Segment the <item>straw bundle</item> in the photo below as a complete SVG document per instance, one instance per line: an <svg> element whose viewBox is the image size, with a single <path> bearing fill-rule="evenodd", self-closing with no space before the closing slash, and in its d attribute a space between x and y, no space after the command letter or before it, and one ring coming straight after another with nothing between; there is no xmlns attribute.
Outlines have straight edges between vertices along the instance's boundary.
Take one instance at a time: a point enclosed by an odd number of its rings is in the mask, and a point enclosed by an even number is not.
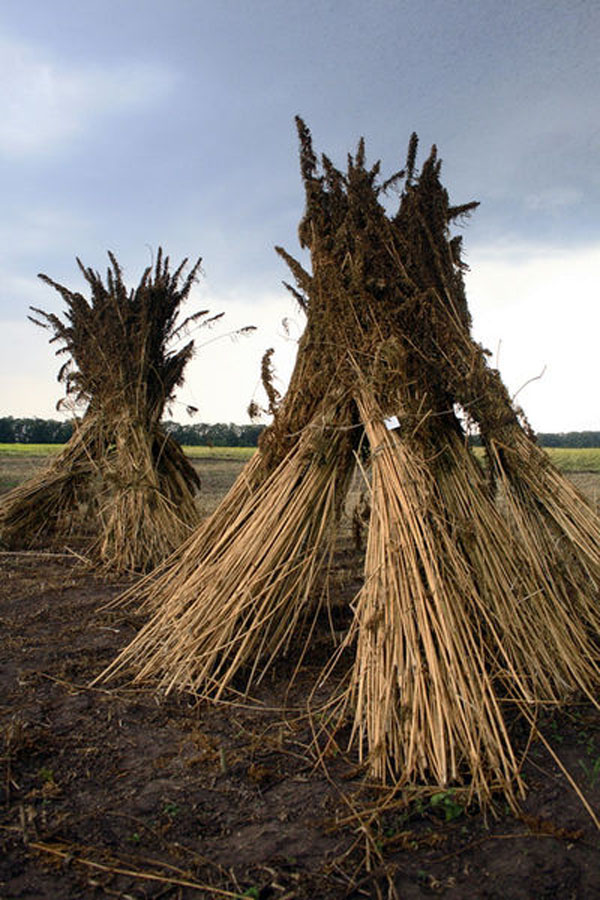
<svg viewBox="0 0 600 900"><path fill-rule="evenodd" d="M515 409L498 372L487 365L487 353L470 335L471 322L460 272L460 243L448 237L448 222L472 209L476 203L452 208L439 179L440 165L435 149L425 164L420 178L405 194L394 224L402 239L406 269L414 284L426 292L426 302L413 318L412 337L418 335L421 355L421 372L429 384L436 383L454 403L458 403L478 426L486 449L491 484L500 486L507 501L505 508L511 530L532 546L531 556L544 570L549 590L576 604L583 602L583 614L597 631L596 595L600 587L600 535L598 517L572 485L551 463L548 457L538 445L522 410Z"/></svg>
<svg viewBox="0 0 600 900"><path fill-rule="evenodd" d="M376 777L400 776L408 782L423 777L445 785L461 777L464 761L481 783L474 788L485 795L485 773L491 771L509 785L516 766L495 693L492 675L487 670L477 589L471 572L447 527L445 513L426 462L384 426L380 410L368 392L358 401L372 452L372 510L365 564L365 584L357 600L355 627L357 644L354 678L355 731L361 748L368 744L370 766Z"/></svg>
<svg viewBox="0 0 600 900"><path fill-rule="evenodd" d="M402 405L396 405L401 431L388 432L374 395L365 387L359 404L372 455L371 514L365 565L365 585L356 600L355 620L346 644L357 644L350 696L354 710L354 735L375 776L408 782L425 779L442 785L459 781L469 772L471 790L484 800L500 787L510 799L519 785L518 768L508 737L504 708L509 699L534 709L538 703L558 703L574 689L583 690L592 700L600 678L597 650L582 621L544 587L518 536L511 534L481 486L482 476L464 443L450 430L438 439L438 456L433 465L419 434L402 439Z"/></svg>
<svg viewBox="0 0 600 900"><path fill-rule="evenodd" d="M148 623L106 674L117 672L125 663L134 662L139 670L137 680L159 674L161 686L168 691L176 685L220 696L240 669L247 668L247 685L265 672L269 664L299 630L299 624L312 610L317 579L329 559L340 509L352 468L347 461L353 450L347 431L337 427L345 412L343 402L312 422L272 474L234 511L229 503L230 524L209 542L207 538L210 522L183 548L178 557L158 578L151 578L153 596L166 598Z"/></svg>
<svg viewBox="0 0 600 900"><path fill-rule="evenodd" d="M37 536L61 537L86 530L91 541L90 552L105 565L118 570L147 569L162 561L191 531L198 520L194 498L200 479L176 442L161 429L160 420L166 404L172 400L193 351L192 340L175 352L170 345L193 323L207 324L221 316L206 318L208 311L201 311L177 325L180 308L188 296L200 266L200 259L183 279L186 260L171 274L168 261L159 250L154 270L147 268L136 290L126 290L119 265L112 254L105 284L99 274L77 262L92 294L89 301L43 275L39 277L60 293L67 307L65 320L34 308L34 322L53 331L52 341L62 345L58 352L69 356L58 377L66 384L67 397L88 406L69 443L48 468L4 497L0 512L0 536L10 546L30 544Z"/></svg>
<svg viewBox="0 0 600 900"><path fill-rule="evenodd" d="M62 451L45 467L40 470L31 478L16 487L3 497L0 509L0 535L3 542L11 546L26 546L43 537L56 533L67 536L72 533L80 534L89 520L88 509L89 494L87 487L91 475L88 448L95 445L94 429L89 427L89 420L76 421L73 435Z"/></svg>
<svg viewBox="0 0 600 900"><path fill-rule="evenodd" d="M532 716L540 703L561 703L576 689L593 698L600 682L597 646L600 526L597 516L553 468L512 405L498 374L487 366L485 351L471 338L458 239L449 234L449 224L478 204L452 207L439 179L440 165L435 148L417 175L415 135L411 140L405 170L380 184L378 166L366 168L363 141L343 174L324 156L319 167L308 130L298 119L306 207L299 231L301 244L311 250L311 273L280 248L297 282L292 291L308 317L290 386L261 442L259 452L212 517L140 591L154 613L150 621L105 675L133 664L137 678L157 677L164 689L184 688L219 697L242 674L247 687L264 673L319 605L317 573L324 574L355 464L366 446L371 475L371 507L363 586L352 605L353 621L345 647L355 650L349 684L339 696L340 710L353 709L352 739L377 778L410 781L425 779L441 785L467 781L482 800L499 787L512 802L520 785L518 763L505 720L506 703L518 704ZM456 405L478 423L488 452L489 470L486 477L470 451ZM401 179L405 180L398 213L388 217L380 200L382 190ZM390 432L383 419L394 415L401 427Z"/></svg>

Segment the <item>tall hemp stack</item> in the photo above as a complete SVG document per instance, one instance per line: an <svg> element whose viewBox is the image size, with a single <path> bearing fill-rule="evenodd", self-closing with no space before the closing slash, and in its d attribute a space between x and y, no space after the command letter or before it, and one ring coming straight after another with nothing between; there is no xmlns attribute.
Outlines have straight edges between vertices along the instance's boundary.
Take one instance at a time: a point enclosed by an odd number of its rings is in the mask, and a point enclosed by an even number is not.
<svg viewBox="0 0 600 900"><path fill-rule="evenodd" d="M415 167L417 139L412 135L405 169L382 183L378 164L368 169L362 140L343 174L324 155L319 166L306 125L297 119L306 207L299 231L300 243L311 252L311 273L279 247L297 282L293 292L308 316L291 382L255 457L218 510L143 589L142 598L155 614L102 677L133 665L138 680L153 676L164 689L187 689L219 697L240 673L250 689L277 657L315 621L350 479L367 446L370 511L363 586L351 605L352 623L343 648L353 653L352 669L337 691L340 711L353 717L352 739L374 776L399 782L464 783L483 801L499 788L512 803L520 789L519 764L505 721L506 704L519 705L531 719L541 704L564 702L574 690L594 699L600 680L596 637L599 631L600 521L585 501L550 464L481 347L472 340L463 280L459 238L450 236L450 224L478 205L451 206L440 180L440 162L434 147L419 174ZM487 473L473 456L458 409L479 426L488 456ZM403 181L398 213L389 216L381 202L384 190Z"/></svg>
<svg viewBox="0 0 600 900"><path fill-rule="evenodd" d="M171 273L168 258L159 250L155 265L146 269L137 288L127 291L121 269L112 253L105 284L100 274L76 261L92 293L89 300L41 274L40 278L59 292L67 307L64 319L35 308L33 322L54 332L51 341L62 345L57 353L70 356L57 377L66 384L66 395L76 404L86 404L85 413L75 423L73 436L50 466L6 495L0 508L0 540L10 546L26 545L43 536L62 538L88 530L90 557L115 570L148 570L165 559L188 536L199 520L194 498L200 484L198 476L179 445L160 427L161 416L183 380L184 370L193 353L193 340L176 350L171 347L195 323L205 325L220 318L222 314L208 318L205 309L177 323L178 315L197 277L200 259L184 278L185 260Z"/></svg>

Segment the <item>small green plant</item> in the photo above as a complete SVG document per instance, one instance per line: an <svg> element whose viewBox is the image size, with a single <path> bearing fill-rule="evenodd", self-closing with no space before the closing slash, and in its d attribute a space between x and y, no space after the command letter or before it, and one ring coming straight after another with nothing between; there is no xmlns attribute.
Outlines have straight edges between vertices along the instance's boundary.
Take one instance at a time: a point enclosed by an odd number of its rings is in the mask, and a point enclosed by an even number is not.
<svg viewBox="0 0 600 900"><path fill-rule="evenodd" d="M41 767L38 771L38 776L44 784L53 784L55 780L53 771L46 767Z"/></svg>
<svg viewBox="0 0 600 900"><path fill-rule="evenodd" d="M257 886L252 886L246 890L242 896L244 898L251 898L251 900L259 900L260 894L260 890Z"/></svg>
<svg viewBox="0 0 600 900"><path fill-rule="evenodd" d="M585 745L586 752L588 756L594 755L595 751L595 739L593 735L589 735L587 732L583 731L578 734L577 740L580 745Z"/></svg>
<svg viewBox="0 0 600 900"><path fill-rule="evenodd" d="M436 793L430 797L430 805L433 811L443 811L445 822L451 822L463 815L464 811L464 807L455 799L453 790Z"/></svg>
<svg viewBox="0 0 600 900"><path fill-rule="evenodd" d="M590 787L594 787L600 776L600 755L594 759L592 763L588 763L584 760L579 760L580 765L590 782Z"/></svg>
<svg viewBox="0 0 600 900"><path fill-rule="evenodd" d="M180 811L180 809L178 805L172 802L166 802L163 808L163 813L171 818L177 816Z"/></svg>
<svg viewBox="0 0 600 900"><path fill-rule="evenodd" d="M552 719L550 723L550 727L552 734L552 738L557 744L562 744L564 740L564 735L560 733L559 729L559 725L556 720L557 719Z"/></svg>

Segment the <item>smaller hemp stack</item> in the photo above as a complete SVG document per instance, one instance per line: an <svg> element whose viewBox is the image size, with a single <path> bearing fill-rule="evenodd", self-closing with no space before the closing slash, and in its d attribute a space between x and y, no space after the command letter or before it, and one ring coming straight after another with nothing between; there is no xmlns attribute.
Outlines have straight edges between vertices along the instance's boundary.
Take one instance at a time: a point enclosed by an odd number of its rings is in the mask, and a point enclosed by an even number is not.
<svg viewBox="0 0 600 900"><path fill-rule="evenodd" d="M41 539L85 536L88 554L102 565L118 571L148 570L164 560L199 522L194 498L201 481L180 447L159 425L163 412L183 380L184 370L194 351L193 340L177 351L170 348L199 319L204 327L224 314L206 318L208 310L201 310L177 325L177 317L196 279L201 262L200 258L184 279L185 260L171 273L168 260L159 249L155 266L146 269L136 290L127 291L120 266L112 253L105 284L98 273L76 261L92 293L89 300L41 274L40 278L59 292L67 307L65 318L31 307L37 317L30 320L54 333L51 341L62 345L56 353L69 355L57 378L66 385L66 397L87 407L82 417L75 420L72 438L48 467L9 493L0 507L0 540L9 547L26 547Z"/></svg>

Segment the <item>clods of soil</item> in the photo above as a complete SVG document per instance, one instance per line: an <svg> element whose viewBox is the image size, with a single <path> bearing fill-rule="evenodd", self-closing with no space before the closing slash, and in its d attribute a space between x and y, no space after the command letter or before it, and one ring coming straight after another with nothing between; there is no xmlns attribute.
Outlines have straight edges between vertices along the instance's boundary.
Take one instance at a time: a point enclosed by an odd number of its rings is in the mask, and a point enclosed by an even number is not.
<svg viewBox="0 0 600 900"><path fill-rule="evenodd" d="M292 662L283 662L256 691L257 702L209 703L185 694L164 696L128 683L89 685L141 626L141 618L106 606L126 585L96 578L68 554L0 554L0 900L77 900L110 897L131 900L246 897L258 900L335 900L376 897L511 900L586 900L600 896L600 832L556 760L560 759L594 812L600 810L600 716L591 704L576 702L559 714L547 715L541 728L550 750L538 739L532 744L523 772L529 791L518 816L499 802L494 810L465 809L460 792L398 795L387 813L371 823L370 844L355 812L367 808L375 795L342 742L314 741L320 718L307 712L306 699L329 652L326 622L291 688Z"/></svg>

